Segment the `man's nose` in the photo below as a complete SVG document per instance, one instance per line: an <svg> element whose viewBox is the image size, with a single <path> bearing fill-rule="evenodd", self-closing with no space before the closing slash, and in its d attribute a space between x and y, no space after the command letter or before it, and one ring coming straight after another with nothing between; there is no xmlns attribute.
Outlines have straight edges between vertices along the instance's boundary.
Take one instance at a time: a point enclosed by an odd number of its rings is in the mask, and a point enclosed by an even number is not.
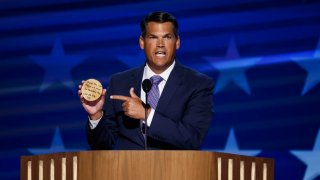
<svg viewBox="0 0 320 180"><path fill-rule="evenodd" d="M163 39L161 38L159 38L157 42L157 47L164 47Z"/></svg>

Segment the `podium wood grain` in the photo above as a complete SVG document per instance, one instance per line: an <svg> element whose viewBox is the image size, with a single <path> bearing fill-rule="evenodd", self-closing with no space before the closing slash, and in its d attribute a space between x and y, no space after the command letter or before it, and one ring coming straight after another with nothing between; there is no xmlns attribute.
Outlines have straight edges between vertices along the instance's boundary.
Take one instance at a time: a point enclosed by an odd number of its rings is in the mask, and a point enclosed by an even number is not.
<svg viewBox="0 0 320 180"><path fill-rule="evenodd" d="M43 174L44 180L63 180L62 172L65 171L64 178L67 180L226 180L231 178L233 180L252 180L252 164L255 163L255 180L274 180L274 160L267 158L261 158L222 153L201 151L82 151L70 153L61 153L33 156L21 156L21 180L39 180L39 161L43 161ZM54 160L54 179L50 179L50 165L47 164ZM240 178L240 165L241 161L244 165L244 176ZM63 170L62 164L62 158L66 158L66 169ZM32 168L28 170L28 162L32 164ZM228 163L232 163L232 168L228 168ZM263 175L263 171L266 171L267 175ZM30 170L32 175L27 175ZM221 176L217 176L220 172ZM73 161L76 157L76 162Z"/></svg>

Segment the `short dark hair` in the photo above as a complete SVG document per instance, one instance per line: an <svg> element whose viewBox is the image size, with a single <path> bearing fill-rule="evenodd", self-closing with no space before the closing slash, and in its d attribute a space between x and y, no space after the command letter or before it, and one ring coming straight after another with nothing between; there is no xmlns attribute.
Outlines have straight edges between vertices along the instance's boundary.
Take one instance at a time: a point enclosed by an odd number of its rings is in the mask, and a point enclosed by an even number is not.
<svg viewBox="0 0 320 180"><path fill-rule="evenodd" d="M173 28L174 34L177 38L178 36L178 23L175 17L169 13L167 12L163 12L157 11L159 12L152 12L150 13L146 16L144 18L141 22L140 25L141 32L141 36L144 37L146 34L147 24L150 22L154 22L161 23L170 22L173 24Z"/></svg>

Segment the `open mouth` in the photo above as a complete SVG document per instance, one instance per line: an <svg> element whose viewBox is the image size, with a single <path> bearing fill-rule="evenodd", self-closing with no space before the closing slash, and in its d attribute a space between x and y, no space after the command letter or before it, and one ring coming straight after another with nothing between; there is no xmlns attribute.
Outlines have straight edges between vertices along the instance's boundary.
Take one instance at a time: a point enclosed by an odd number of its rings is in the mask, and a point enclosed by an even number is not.
<svg viewBox="0 0 320 180"><path fill-rule="evenodd" d="M164 51L156 51L155 54L157 57L164 57L166 54L166 52Z"/></svg>

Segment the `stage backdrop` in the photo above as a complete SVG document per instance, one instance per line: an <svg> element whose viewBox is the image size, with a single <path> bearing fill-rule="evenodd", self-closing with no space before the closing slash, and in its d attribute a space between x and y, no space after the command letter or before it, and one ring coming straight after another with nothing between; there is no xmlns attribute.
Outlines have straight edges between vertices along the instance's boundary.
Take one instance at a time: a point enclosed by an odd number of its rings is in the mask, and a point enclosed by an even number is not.
<svg viewBox="0 0 320 180"><path fill-rule="evenodd" d="M112 74L142 64L145 60L138 43L139 33L139 23L143 16L152 11L161 10L171 12L179 19L180 27L181 47L177 55L180 62L215 79L214 102L215 116L202 149L210 151L218 151L262 157L275 158L275 178L281 180L316 179L320 174L320 8L320 3L316 1L300 0L245 0L207 1L134 1L127 0L111 1L63 0L33 1L1 0L0 5L0 124L0 179L19 179L19 158L23 155L85 150L89 149L85 136L85 127L87 116L80 103L77 93L77 88L82 79L95 78L101 81L106 88Z"/></svg>

